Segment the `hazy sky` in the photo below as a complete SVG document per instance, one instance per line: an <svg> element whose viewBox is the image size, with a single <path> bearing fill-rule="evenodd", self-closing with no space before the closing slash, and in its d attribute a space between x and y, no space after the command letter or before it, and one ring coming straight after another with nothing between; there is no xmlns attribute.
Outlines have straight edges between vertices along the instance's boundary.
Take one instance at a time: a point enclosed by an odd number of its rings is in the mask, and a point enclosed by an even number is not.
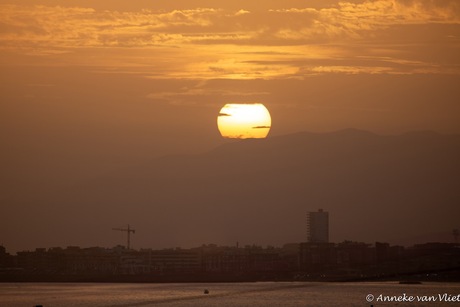
<svg viewBox="0 0 460 307"><path fill-rule="evenodd" d="M2 1L0 7L0 48L2 125L13 133L26 130L46 129L40 120L46 121L49 129L67 129L71 126L99 133L128 129L126 136L140 138L138 129L148 128L149 133L158 134L158 125L164 138L179 137L186 134L203 140L216 135L215 118L221 106L228 102L264 102L273 114L273 134L302 130L323 131L352 127L384 132L430 129L446 132L460 132L459 76L460 70L460 3L455 0L438 0L318 1L151 1L34 1L30 0Z"/></svg>
<svg viewBox="0 0 460 307"><path fill-rule="evenodd" d="M227 103L250 102L264 103L272 115L272 136L301 131L331 131L350 127L382 133L397 133L415 130L433 130L446 133L460 133L460 2L456 0L381 0L371 1L295 0L233 1L215 0L141 1L107 0L94 1L84 0L0 0L0 124L2 181L6 181L9 193L21 193L21 186L27 182L42 185L65 181L76 181L127 164L170 153L203 152L225 142L219 135L216 122L219 109Z"/></svg>

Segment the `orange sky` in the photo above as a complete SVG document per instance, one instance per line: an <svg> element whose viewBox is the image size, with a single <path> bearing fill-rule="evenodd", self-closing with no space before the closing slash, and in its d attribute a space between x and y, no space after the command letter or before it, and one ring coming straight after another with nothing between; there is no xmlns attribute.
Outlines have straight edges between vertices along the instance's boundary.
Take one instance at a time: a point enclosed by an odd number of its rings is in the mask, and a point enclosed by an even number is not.
<svg viewBox="0 0 460 307"><path fill-rule="evenodd" d="M381 133L399 133L417 130L433 130L445 133L460 133L460 2L456 0L383 0L367 1L301 0L227 1L222 0L136 1L114 0L0 0L0 137L2 141L2 180L9 183L9 193L15 193L28 180L46 188L54 182L76 182L123 165L171 153L203 152L228 141L221 138L216 125L217 112L227 103L261 102L269 109L272 117L271 137L299 131L330 131L347 128L355 128ZM37 174L43 175L46 180L37 181Z"/></svg>
<svg viewBox="0 0 460 307"><path fill-rule="evenodd" d="M49 112L51 100L58 99L60 107L84 109L88 99L96 99L96 104L107 105L109 113L136 118L139 105L145 103L153 108L167 104L175 107L174 112L195 116L203 110L189 110L185 107L207 108L206 112L213 115L225 102L256 101L267 103L274 116L274 134L301 130L329 130L352 127L384 132L430 129L446 132L460 132L458 99L460 19L460 5L458 1L406 0L351 1L265 1L259 3L248 1L134 1L67 1L23 1L0 1L0 67L2 72L2 108L7 109L2 114L13 119L22 111L16 109L18 102ZM101 85L89 93L87 83ZM109 100L120 100L120 95L127 97L118 104Z"/></svg>

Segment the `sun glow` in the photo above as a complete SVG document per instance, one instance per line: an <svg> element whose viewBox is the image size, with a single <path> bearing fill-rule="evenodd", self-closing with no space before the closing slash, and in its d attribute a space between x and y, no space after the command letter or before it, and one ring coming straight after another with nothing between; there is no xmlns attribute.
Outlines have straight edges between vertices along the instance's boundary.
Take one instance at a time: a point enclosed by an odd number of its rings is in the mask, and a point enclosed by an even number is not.
<svg viewBox="0 0 460 307"><path fill-rule="evenodd" d="M254 138L266 138L271 128L271 117L269 112L263 104L257 103L250 104L227 104L221 109L217 119L218 128L223 138L237 138L241 139Z"/></svg>

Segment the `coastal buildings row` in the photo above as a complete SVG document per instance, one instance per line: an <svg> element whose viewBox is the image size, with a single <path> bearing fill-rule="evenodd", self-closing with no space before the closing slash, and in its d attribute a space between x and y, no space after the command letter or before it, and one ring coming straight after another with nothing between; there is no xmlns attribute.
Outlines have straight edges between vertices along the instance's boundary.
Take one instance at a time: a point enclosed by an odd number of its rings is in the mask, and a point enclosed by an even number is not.
<svg viewBox="0 0 460 307"><path fill-rule="evenodd" d="M308 212L306 217L307 233L307 242L287 244L280 248L254 246L219 246L212 244L189 249L166 249L158 250L148 249L134 250L130 248L130 233L135 231L129 226L125 229L114 229L127 232L127 247L119 246L112 248L103 248L99 247L83 248L72 246L65 248L38 248L34 251L22 251L10 256L4 247L0 245L0 281L31 280L62 280L103 281L123 280L128 276L141 281L165 281L272 280L344 280L382 278L394 276L424 274L432 279L435 275L447 277L456 276L460 280L460 243L429 243L406 248L378 242L374 244L346 241L337 244L329 242L329 213L320 209L315 212Z"/></svg>
<svg viewBox="0 0 460 307"><path fill-rule="evenodd" d="M98 247L88 248L73 247L44 249L39 247L34 251L24 251L9 256L4 247L0 246L0 280L7 281L26 279L37 280L72 279L72 276L90 280L107 280L122 276L142 277L146 280L179 280L183 278L187 280L220 280L306 280L317 279L340 280L358 278L380 278L408 274L437 274L443 272L449 275L451 271L458 274L460 267L460 243L428 243L407 248L381 243L370 244L346 241L341 243L316 243L310 242L287 244L280 248L254 246L236 247L209 245L188 249L181 248L157 250L147 249L129 250L121 246L107 249Z"/></svg>

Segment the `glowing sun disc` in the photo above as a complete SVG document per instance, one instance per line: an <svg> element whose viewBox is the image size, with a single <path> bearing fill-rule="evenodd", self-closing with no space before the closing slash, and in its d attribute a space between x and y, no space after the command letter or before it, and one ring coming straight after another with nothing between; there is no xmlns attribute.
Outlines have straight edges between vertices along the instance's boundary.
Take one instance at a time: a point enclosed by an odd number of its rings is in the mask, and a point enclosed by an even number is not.
<svg viewBox="0 0 460 307"><path fill-rule="evenodd" d="M254 138L266 138L271 128L271 117L269 112L263 104L259 103L253 103L251 104L226 104L220 111L217 120L218 128L223 138L237 138L241 139Z"/></svg>

